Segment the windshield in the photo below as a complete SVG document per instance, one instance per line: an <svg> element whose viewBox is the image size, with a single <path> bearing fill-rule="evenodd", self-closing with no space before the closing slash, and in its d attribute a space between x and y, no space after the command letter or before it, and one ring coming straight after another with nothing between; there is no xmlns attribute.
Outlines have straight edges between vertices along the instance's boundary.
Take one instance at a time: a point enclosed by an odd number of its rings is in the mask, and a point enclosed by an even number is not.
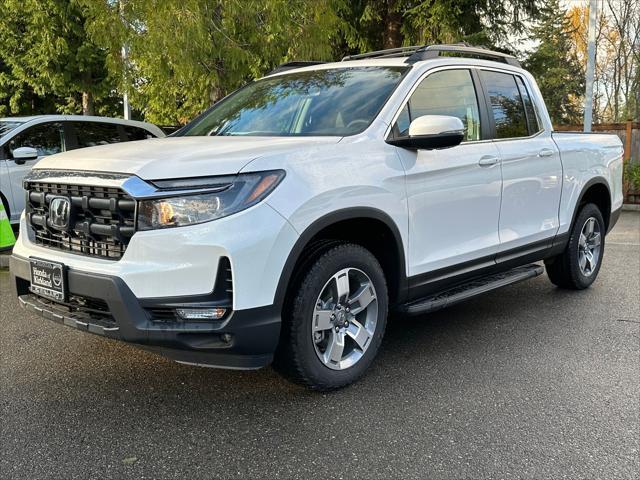
<svg viewBox="0 0 640 480"><path fill-rule="evenodd" d="M272 136L315 136L322 135L343 136L359 133L368 127L400 81L407 67L352 67L291 73L254 82L239 90L215 106L208 112L188 125L180 135L193 136L222 135Z"/></svg>
<svg viewBox="0 0 640 480"><path fill-rule="evenodd" d="M2 137L8 133L22 124L22 122L8 121L0 121L0 138Z"/></svg>

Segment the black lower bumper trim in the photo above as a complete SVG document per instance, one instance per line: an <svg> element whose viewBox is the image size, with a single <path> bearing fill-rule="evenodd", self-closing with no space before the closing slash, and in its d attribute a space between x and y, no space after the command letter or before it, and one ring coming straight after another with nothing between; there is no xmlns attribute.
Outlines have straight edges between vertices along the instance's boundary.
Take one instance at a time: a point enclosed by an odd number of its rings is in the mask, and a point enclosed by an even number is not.
<svg viewBox="0 0 640 480"><path fill-rule="evenodd" d="M84 312L76 311L29 292L29 260L13 255L10 259L10 268L13 288L22 306L47 319L88 332L127 342L158 353L180 362L225 368L254 369L262 367L271 362L279 339L281 318L276 306L269 306L233 311L222 320L214 322L155 322L150 311L154 306L147 300L138 299L121 278L69 269L67 279L69 294L103 300L108 305L109 317L103 318ZM201 305L201 297L194 296L193 306ZM189 306L188 298L181 297L181 305ZM171 298L165 298L160 306L171 303Z"/></svg>

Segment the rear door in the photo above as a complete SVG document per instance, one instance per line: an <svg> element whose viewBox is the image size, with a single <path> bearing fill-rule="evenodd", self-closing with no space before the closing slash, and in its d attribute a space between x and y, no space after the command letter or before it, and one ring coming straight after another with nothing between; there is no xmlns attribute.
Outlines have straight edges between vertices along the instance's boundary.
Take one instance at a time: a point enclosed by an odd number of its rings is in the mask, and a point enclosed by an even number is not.
<svg viewBox="0 0 640 480"><path fill-rule="evenodd" d="M393 125L392 135L403 136L412 120L423 115L448 115L460 118L466 129L466 137L462 144L452 148L432 150L413 150L396 148L406 171L409 218L409 273L418 287L442 276L452 276L466 269L492 265L499 245L498 228L500 207L501 181L498 149L487 135L487 115L477 97L481 91L474 70L462 68L447 68L430 73L418 84Z"/></svg>
<svg viewBox="0 0 640 480"><path fill-rule="evenodd" d="M492 126L495 138L494 142L500 153L503 184L499 226L500 244L498 261L517 255L535 252L549 247L559 227L559 206L562 183L562 168L559 152L548 131L543 129L526 83L521 76L505 71L481 70L480 75L490 107Z"/></svg>
<svg viewBox="0 0 640 480"><path fill-rule="evenodd" d="M112 123L88 121L71 121L65 123L65 128L67 132L68 148L70 150L117 143L128 140L122 126L118 124Z"/></svg>

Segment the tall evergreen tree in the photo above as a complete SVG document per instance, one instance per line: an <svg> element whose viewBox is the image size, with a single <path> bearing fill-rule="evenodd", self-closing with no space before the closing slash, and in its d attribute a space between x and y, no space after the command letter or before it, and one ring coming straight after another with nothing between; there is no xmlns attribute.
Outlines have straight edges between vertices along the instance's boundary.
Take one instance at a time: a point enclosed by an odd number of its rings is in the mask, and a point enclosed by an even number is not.
<svg viewBox="0 0 640 480"><path fill-rule="evenodd" d="M570 24L565 11L561 7L558 0L547 0L541 11L539 22L532 29L531 40L539 43L534 51L529 54L524 66L535 76L541 91L546 101L547 108L554 124L572 124L579 123L581 118L581 97L584 91L584 73L571 42L570 35Z"/></svg>
<svg viewBox="0 0 640 480"><path fill-rule="evenodd" d="M404 45L438 43L448 43L461 41L492 46L505 43L510 35L522 33L525 28L524 20L534 18L538 13L539 0L520 0L502 1L480 0L353 0L342 13L346 22L344 35L346 46L353 51L400 47Z"/></svg>
<svg viewBox="0 0 640 480"><path fill-rule="evenodd" d="M109 66L121 80L120 90L128 92L133 106L142 110L147 120L167 124L184 123L232 90L253 78L260 76L284 61L307 59L330 60L333 55L333 34L340 26L335 6L344 0L317 1L297 0L127 0L111 1L81 0L90 13L92 38L109 50ZM128 62L122 61L121 46L128 45Z"/></svg>
<svg viewBox="0 0 640 480"><path fill-rule="evenodd" d="M0 60L5 66L5 75L1 81L9 92L0 92L11 112L19 113L27 107L19 102L25 100L21 90L42 97L56 97L56 109L63 112L93 114L103 98L108 98L113 88L105 62L105 52L89 39L86 32L86 19L83 8L77 0L3 0L0 18Z"/></svg>

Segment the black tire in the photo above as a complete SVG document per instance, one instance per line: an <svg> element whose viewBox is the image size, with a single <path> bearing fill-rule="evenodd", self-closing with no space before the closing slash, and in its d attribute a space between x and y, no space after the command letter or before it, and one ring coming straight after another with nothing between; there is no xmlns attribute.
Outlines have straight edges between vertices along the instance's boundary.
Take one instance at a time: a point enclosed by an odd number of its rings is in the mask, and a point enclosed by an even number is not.
<svg viewBox="0 0 640 480"><path fill-rule="evenodd" d="M595 204L590 203L584 205L579 212L572 227L568 243L563 253L553 258L545 260L545 265L548 276L552 283L561 288L577 290L581 290L589 287L595 280L599 272L604 254L605 248L605 235L606 229L603 217L601 212ZM600 233L600 250L596 264L592 271L589 275L585 275L582 271L579 264L580 236L582 229L589 218L593 218L597 222Z"/></svg>
<svg viewBox="0 0 640 480"><path fill-rule="evenodd" d="M317 252L315 259L309 262L290 289L283 314L280 344L274 362L274 368L294 382L321 391L333 390L351 384L360 378L372 363L379 349L385 331L388 309L388 297L386 281L383 270L375 257L366 249L358 245L344 243L330 245L323 251ZM366 274L375 288L377 305L377 320L374 333L360 359L353 365L342 370L331 369L321 362L317 354L312 332L312 324L317 299L333 275L345 268L358 269Z"/></svg>

